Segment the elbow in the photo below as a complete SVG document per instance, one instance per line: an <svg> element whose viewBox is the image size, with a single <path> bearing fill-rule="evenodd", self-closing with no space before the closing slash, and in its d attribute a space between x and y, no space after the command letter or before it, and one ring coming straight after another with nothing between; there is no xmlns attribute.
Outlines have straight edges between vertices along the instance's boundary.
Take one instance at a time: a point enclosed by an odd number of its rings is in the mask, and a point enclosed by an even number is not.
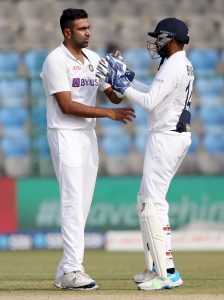
<svg viewBox="0 0 224 300"><path fill-rule="evenodd" d="M69 114L69 110L67 108L63 107L64 108L61 108L62 113L65 114Z"/></svg>
<svg viewBox="0 0 224 300"><path fill-rule="evenodd" d="M150 113L155 107L154 103L151 101L145 101L143 105L144 105L145 110Z"/></svg>
<svg viewBox="0 0 224 300"><path fill-rule="evenodd" d="M140 105L144 110L148 112L148 113L152 111L154 109L152 107L147 104L149 103L143 103L145 104L140 104Z"/></svg>
<svg viewBox="0 0 224 300"><path fill-rule="evenodd" d="M146 110L149 114L153 109L151 107L147 106L146 109Z"/></svg>
<svg viewBox="0 0 224 300"><path fill-rule="evenodd" d="M64 106L60 107L63 114L71 114L71 107L68 105L62 105Z"/></svg>

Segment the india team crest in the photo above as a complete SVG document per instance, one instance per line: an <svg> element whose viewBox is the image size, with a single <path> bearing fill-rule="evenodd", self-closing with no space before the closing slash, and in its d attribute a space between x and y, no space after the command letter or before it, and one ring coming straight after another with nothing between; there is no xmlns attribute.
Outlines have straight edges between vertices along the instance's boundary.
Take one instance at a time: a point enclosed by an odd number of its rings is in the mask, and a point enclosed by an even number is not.
<svg viewBox="0 0 224 300"><path fill-rule="evenodd" d="M90 71L93 72L94 70L94 68L91 64L88 66Z"/></svg>

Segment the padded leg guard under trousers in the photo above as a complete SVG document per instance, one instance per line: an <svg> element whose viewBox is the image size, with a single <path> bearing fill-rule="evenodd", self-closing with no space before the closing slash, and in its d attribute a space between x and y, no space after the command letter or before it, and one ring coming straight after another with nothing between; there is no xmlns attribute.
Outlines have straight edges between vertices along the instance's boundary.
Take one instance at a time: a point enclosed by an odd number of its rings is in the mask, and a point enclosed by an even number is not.
<svg viewBox="0 0 224 300"><path fill-rule="evenodd" d="M139 213L140 224L142 233L144 248L145 253L145 257L150 260L146 263L151 265L153 260L155 265L158 276L163 280L167 280L166 259L166 254L164 234L163 228L157 216L153 202L148 201L145 203L143 203L142 209ZM152 260L147 256L150 250Z"/></svg>

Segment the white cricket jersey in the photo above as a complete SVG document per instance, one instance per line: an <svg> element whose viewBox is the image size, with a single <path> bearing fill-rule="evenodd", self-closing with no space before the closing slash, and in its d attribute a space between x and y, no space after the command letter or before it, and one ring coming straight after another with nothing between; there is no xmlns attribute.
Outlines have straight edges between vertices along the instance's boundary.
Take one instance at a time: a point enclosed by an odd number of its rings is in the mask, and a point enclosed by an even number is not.
<svg viewBox="0 0 224 300"><path fill-rule="evenodd" d="M127 98L150 112L148 126L148 130L151 132L164 132L172 130L175 130L180 116L186 105L189 106L191 99L194 77L192 63L187 59L185 51L178 51L169 58L161 67L157 73L154 80L148 89L148 91L141 92L135 89L136 83L133 87L127 88L124 94Z"/></svg>
<svg viewBox="0 0 224 300"><path fill-rule="evenodd" d="M47 100L47 127L57 129L92 129L95 125L95 118L84 118L66 114L63 113L60 108L54 95L55 93L65 91L71 91L72 100L89 106L95 106L96 100L96 95L99 84L99 80L95 75L96 68L99 62L100 58L98 54L88 49L82 49L84 56L84 63L81 62L73 56L69 50L62 44L50 53L47 57L43 65L41 76L43 80L44 87ZM102 91L105 87L101 87Z"/></svg>

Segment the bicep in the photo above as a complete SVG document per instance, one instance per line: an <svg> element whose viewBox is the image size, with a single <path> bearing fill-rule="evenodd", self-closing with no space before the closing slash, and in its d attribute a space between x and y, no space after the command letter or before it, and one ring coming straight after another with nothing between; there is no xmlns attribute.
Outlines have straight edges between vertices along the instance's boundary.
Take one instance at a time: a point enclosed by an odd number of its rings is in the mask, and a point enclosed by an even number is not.
<svg viewBox="0 0 224 300"><path fill-rule="evenodd" d="M53 94L60 108L63 113L67 113L68 112L71 105L72 105L71 92L69 91L61 91L63 92L58 92Z"/></svg>

